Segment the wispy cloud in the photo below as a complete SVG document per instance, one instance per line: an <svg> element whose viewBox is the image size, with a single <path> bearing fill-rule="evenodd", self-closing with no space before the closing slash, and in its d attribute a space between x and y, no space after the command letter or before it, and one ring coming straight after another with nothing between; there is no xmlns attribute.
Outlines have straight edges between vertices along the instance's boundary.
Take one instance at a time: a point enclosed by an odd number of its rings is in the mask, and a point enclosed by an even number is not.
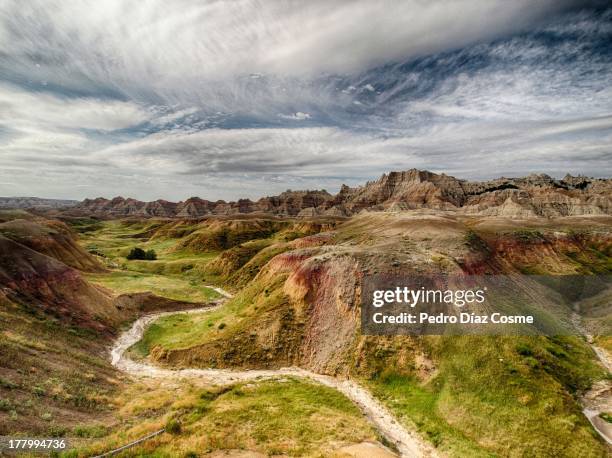
<svg viewBox="0 0 612 458"><path fill-rule="evenodd" d="M307 2L146 1L128 5L123 1L19 2L11 0L0 3L0 180L16 184L13 193L81 197L95 191L107 195L121 193L143 198L183 198L196 193L209 198L254 197L292 187L338 187L341 182L357 183L391 169L420 167L478 178L527 172L610 174L612 127L612 55L608 42L612 27L612 10L578 10L585 2L543 0L491 1L482 0Z"/></svg>
<svg viewBox="0 0 612 458"><path fill-rule="evenodd" d="M16 129L27 128L34 126L41 127L45 126L51 129L89 129L105 131L112 131L136 125L149 119L152 115L138 105L133 103L115 100L106 100L94 98L74 98L62 97L51 93L39 92L30 92L12 85L0 84L0 123Z"/></svg>
<svg viewBox="0 0 612 458"><path fill-rule="evenodd" d="M390 61L443 51L518 30L575 2L554 0L465 0L426 2L412 0L398 3L392 0L373 2L367 0L328 2L322 0L275 2L246 0L205 2L182 0L170 4L162 0L148 0L135 5L118 0L69 2L44 0L27 2L3 2L2 40L11 43L18 71L29 67L33 61L39 64L39 75L60 85L66 84L67 76L77 87L86 85L86 80L109 81L125 81L139 87L141 81L154 82L157 87L174 91L179 89L176 83L190 82L186 89L193 89L193 83L204 79L220 81L239 74L316 75L322 72L343 73L357 71Z"/></svg>

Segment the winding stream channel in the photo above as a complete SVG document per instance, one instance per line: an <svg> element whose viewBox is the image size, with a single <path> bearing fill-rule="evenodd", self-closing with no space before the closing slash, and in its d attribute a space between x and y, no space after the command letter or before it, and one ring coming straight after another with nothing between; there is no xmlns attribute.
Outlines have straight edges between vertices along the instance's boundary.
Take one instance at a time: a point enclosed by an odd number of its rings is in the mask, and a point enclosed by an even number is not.
<svg viewBox="0 0 612 458"><path fill-rule="evenodd" d="M163 312L146 315L135 321L131 327L120 335L111 350L111 362L117 368L136 377L148 377L166 379L197 378L218 385L226 385L246 381L271 379L287 376L293 376L308 379L325 386L336 389L350 399L385 438L394 444L402 457L428 457L437 456L435 449L412 432L403 427L383 405L378 401L364 388L352 380L343 380L329 376L318 374L296 367L283 368L276 370L239 370L217 369L166 369L144 362L134 361L125 354L126 350L139 341L150 324L161 317L182 313L196 313L209 312L219 307L218 305L181 311ZM219 288L210 287L226 298L232 297L229 293Z"/></svg>
<svg viewBox="0 0 612 458"><path fill-rule="evenodd" d="M425 442L414 433L404 428L382 404L378 401L364 388L354 381L341 379L319 374L296 367L290 367L272 370L190 369L170 369L162 368L146 362L135 361L126 356L126 351L141 339L148 326L159 318L176 314L209 312L218 308L220 305L178 311L162 312L146 315L136 320L131 327L120 335L111 350L111 362L117 368L133 376L166 379L197 378L213 384L226 385L247 381L272 379L287 376L293 376L308 379L325 386L336 389L352 401L383 436L394 444L402 457L429 457L438 456L434 448ZM612 382L604 380L597 383L581 398L584 408L583 412L597 431L608 443L612 445L612 425L599 417L599 413L612 411ZM594 345L591 336L585 335L606 370L612 371L612 360L606 351ZM227 299L231 297L229 293L217 287L210 287Z"/></svg>

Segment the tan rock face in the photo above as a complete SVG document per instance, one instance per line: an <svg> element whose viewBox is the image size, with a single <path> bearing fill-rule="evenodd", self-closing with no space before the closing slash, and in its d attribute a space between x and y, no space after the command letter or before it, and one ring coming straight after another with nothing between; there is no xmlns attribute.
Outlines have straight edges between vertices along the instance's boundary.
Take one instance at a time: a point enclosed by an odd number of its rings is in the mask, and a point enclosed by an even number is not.
<svg viewBox="0 0 612 458"><path fill-rule="evenodd" d="M119 197L109 200L101 198L87 199L78 205L67 210L66 214L85 214L106 217L123 217L130 216L196 218L208 215L231 215L255 213L284 216L295 216L307 218L322 216L343 217L355 215L362 211L398 211L421 208L443 210L487 216L544 217L612 214L612 179L598 179L581 176L575 177L568 175L559 181L543 174L517 178L503 178L482 182L472 182L441 174L412 169L407 171L386 173L379 179L354 188L343 185L335 196L325 191L287 191L277 196L265 197L254 202L248 199L242 199L235 202L218 201L214 202L194 197L183 202L175 203L162 200L145 202Z"/></svg>

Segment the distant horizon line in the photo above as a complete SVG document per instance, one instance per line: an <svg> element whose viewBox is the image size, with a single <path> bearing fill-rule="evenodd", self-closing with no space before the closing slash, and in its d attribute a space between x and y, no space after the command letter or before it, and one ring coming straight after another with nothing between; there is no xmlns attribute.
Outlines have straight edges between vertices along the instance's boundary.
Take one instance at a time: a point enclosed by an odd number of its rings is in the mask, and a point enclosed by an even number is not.
<svg viewBox="0 0 612 458"><path fill-rule="evenodd" d="M393 170L383 173L376 178L367 179L363 184L357 186L364 186L372 181L376 181L384 176L394 173L403 173L411 171L425 172L440 176L444 175L461 181L482 182L503 179L516 179L525 178L531 176L547 176L556 180L561 180L568 175L574 177L582 177L592 179L607 180L612 179L610 176L602 177L585 175L580 173L576 175L567 172L561 177L558 175L550 175L544 172L534 172L520 176L507 176L503 175L495 177L483 179L476 179L462 178L443 172L435 172L425 169L410 168L403 170ZM149 200L145 200L119 194L111 197L107 197L99 195L94 197L74 198L41 197L37 196L0 196L0 199L36 199L52 201L67 201L79 203L85 200L92 200L101 199L112 200L117 198L121 198L125 200L130 199L142 202L151 202L164 201L174 203L178 203L186 201L190 199L197 198L211 202L234 202L240 200L250 200L253 198L243 197L234 200L220 199L210 200L198 195L194 195L176 200L171 200L161 197ZM335 193L322 188L314 189L287 189L281 192L327 192L332 195L337 194L347 184L342 184ZM269 197L273 197L276 195L267 195L254 198L254 201Z"/></svg>

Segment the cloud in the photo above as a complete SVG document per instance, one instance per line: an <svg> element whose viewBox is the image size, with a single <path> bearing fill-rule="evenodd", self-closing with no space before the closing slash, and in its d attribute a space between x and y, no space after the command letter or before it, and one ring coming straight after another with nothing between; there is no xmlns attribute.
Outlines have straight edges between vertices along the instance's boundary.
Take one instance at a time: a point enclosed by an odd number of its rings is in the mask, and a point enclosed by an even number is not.
<svg viewBox="0 0 612 458"><path fill-rule="evenodd" d="M280 118L293 120L300 121L306 120L311 118L311 116L309 113L297 112L295 113L290 115L286 115L280 114L279 115Z"/></svg>
<svg viewBox="0 0 612 458"><path fill-rule="evenodd" d="M612 56L608 44L612 21L612 10L572 10L585 2L480 0L308 2L143 1L134 6L113 0L102 2L0 2L0 177L28 194L81 197L90 192L180 199L196 193L208 198L255 197L291 187L337 187L343 182L357 184L389 170L416 167L476 178L540 171L560 175L568 171L599 175L610 175L612 128Z"/></svg>
<svg viewBox="0 0 612 458"><path fill-rule="evenodd" d="M0 63L11 77L53 84L75 91L94 91L100 88L125 94L136 99L155 93L168 99L181 100L198 95L214 96L214 90L206 82L222 84L241 76L274 75L284 77L316 76L322 73L343 74L359 71L395 60L402 60L461 47L474 42L486 40L529 27L534 22L578 2L551 0L439 0L434 2L385 0L379 3L367 0L328 2L323 0L276 2L248 0L203 2L192 0L181 0L171 3L161 0L143 1L137 7L119 0L69 2L47 0L30 2L6 1L0 5L0 35L3 43L11 43L3 51Z"/></svg>
<svg viewBox="0 0 612 458"><path fill-rule="evenodd" d="M164 198L178 200L195 194L211 199L256 198L281 192L286 189L323 188L334 191L343 183L357 185L390 170L400 170L414 167L479 179L503 175L523 175L533 172L544 172L560 177L568 172L602 176L609 170L612 126L596 120L599 129L594 133L591 124L581 121L576 125L563 123L532 126L525 135L517 136L515 126L492 125L490 130L477 123L471 124L459 123L425 129L417 135L390 137L377 134L360 134L335 128L229 129L212 129L190 133L157 133L143 138L105 147L85 155L33 155L16 157L13 168L0 167L0 181L17 176L24 177L11 194L40 194L70 197L129 195L144 199ZM563 140L549 134L551 129L571 136ZM76 188L85 185L90 188Z"/></svg>
<svg viewBox="0 0 612 458"><path fill-rule="evenodd" d="M492 123L485 130L480 122L461 122L433 126L411 136L384 136L377 133L358 133L329 127L266 129L212 129L191 133L160 133L97 151L92 157L107 161L119 170L140 170L152 175L163 174L218 176L233 174L283 175L297 177L322 177L331 176L364 180L393 168L402 169L416 166L433 170L456 170L469 171L470 176L484 178L511 170L526 174L534 170L563 174L567 171L560 168L554 169L550 164L562 155L583 166L588 163L584 158L592 155L596 164L588 164L588 171L597 176L611 156L607 144L612 138L612 116L601 118L583 119L572 122L568 121L512 124L508 125ZM525 159L523 163L516 163L518 157ZM517 130L523 130L523 135L516 135Z"/></svg>
<svg viewBox="0 0 612 458"><path fill-rule="evenodd" d="M28 92L16 86L4 84L0 84L0 124L7 125L14 129L28 128L30 126L47 126L51 129L92 129L104 131L110 131L129 127L144 122L151 116L137 104L114 100L104 100L93 98L68 98L42 92Z"/></svg>

